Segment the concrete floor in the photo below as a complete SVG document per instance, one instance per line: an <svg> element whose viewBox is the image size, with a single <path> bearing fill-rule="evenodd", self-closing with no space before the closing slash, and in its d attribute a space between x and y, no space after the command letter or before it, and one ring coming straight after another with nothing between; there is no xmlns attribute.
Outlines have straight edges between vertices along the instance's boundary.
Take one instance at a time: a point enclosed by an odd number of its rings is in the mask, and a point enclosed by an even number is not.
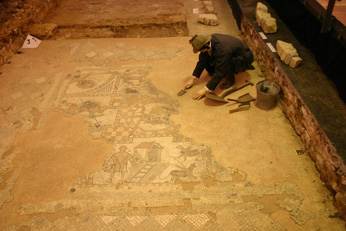
<svg viewBox="0 0 346 231"><path fill-rule="evenodd" d="M208 100L192 101L191 96L204 86L203 80L182 97L176 96L184 81L191 73L197 58L192 52L187 37L170 38L94 39L44 41L38 49L26 50L12 58L12 63L0 68L0 188L0 230L344 230L344 222L336 218L331 196L320 180L311 160L306 154L298 155L297 150L302 150L302 145L278 106L269 112L259 110L253 104L249 111L229 114L231 106L214 104ZM255 83L263 79L258 68L237 76L237 83L249 79ZM249 92L255 96L255 87L248 87L233 95L233 97ZM190 21L195 27L191 33L199 32L200 26ZM221 21L221 25L212 29L218 30L228 22ZM188 2L192 6L200 2ZM191 10L186 15L192 17ZM220 6L226 3L217 1Z"/></svg>

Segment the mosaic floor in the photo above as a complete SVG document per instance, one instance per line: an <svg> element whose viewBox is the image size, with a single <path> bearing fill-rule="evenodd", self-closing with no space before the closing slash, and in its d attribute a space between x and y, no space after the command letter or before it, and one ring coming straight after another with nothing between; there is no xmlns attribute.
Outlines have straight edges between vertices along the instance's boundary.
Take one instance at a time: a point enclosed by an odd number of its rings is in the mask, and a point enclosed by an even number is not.
<svg viewBox="0 0 346 231"><path fill-rule="evenodd" d="M249 111L230 115L228 106L216 106L207 101L193 101L191 97L203 84L198 86L182 97L175 96L184 79L190 74L196 59L192 54L187 38L156 39L117 39L46 41L36 50L27 50L13 58L12 63L1 68L0 83L0 160L0 230L257 230L344 230L344 223L333 216L336 212L332 205L331 197L320 181L312 163L306 155L298 155L296 151L303 148L279 108L269 112L263 112L253 106ZM246 77L255 83L261 80L261 73L256 70L248 73ZM254 88L242 90L239 95L249 91L254 95Z"/></svg>

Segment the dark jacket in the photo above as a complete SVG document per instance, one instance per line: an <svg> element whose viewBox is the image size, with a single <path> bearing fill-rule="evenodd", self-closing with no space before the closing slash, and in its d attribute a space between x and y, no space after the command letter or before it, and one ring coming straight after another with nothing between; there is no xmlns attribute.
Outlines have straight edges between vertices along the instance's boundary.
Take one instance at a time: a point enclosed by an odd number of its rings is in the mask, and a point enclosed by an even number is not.
<svg viewBox="0 0 346 231"><path fill-rule="evenodd" d="M222 79L226 77L234 79L234 74L244 71L250 68L251 64L253 61L253 57L252 53L246 45L240 40L232 36L221 34L212 34L211 39L211 55L208 54L208 52L200 52L199 56L199 60L193 72L193 76L199 78L203 70L206 69L211 76L212 74L212 79L208 82L207 86L209 90L214 90Z"/></svg>

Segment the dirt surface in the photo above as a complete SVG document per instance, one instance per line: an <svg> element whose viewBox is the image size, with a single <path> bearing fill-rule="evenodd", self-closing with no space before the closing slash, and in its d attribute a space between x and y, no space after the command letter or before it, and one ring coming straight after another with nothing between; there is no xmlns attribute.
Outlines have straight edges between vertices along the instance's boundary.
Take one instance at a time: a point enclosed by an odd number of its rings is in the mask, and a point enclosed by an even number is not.
<svg viewBox="0 0 346 231"><path fill-rule="evenodd" d="M233 114L227 112L236 105L220 105L207 100L193 101L190 97L204 86L208 76L203 74L201 82L181 98L176 95L191 72L197 60L188 42L190 37L140 38L64 39L44 41L38 49L28 49L12 57L11 64L0 67L0 187L0 230L264 230L344 230L344 223L338 218L329 193L320 180L312 162L302 149L302 145L279 107L269 111L262 111L253 105L250 110ZM187 25L194 25L192 34L204 31L237 31L233 22L221 20L218 27L201 26L190 20ZM236 76L237 85L249 79L254 83L262 80L263 76L255 64L256 69ZM247 87L231 96L235 98L248 92L255 96L255 87ZM193 6L200 7L200 1L191 1L183 7ZM190 7L185 15L189 20L194 16ZM220 0L215 5L221 6L226 4Z"/></svg>
<svg viewBox="0 0 346 231"><path fill-rule="evenodd" d="M61 0L59 7L45 20L63 26L88 25L92 26L105 25L124 25L135 24L158 23L166 23L171 21L175 21L177 16L184 17L184 6L182 0L163 0L159 1L151 0L146 1L136 0L106 0L102 1L96 0L86 0L81 3L79 0Z"/></svg>
<svg viewBox="0 0 346 231"><path fill-rule="evenodd" d="M2 22L2 23L7 21L10 19L12 19L13 15L17 13L22 10L24 6L25 0L11 1L7 1L3 0L1 1L0 2L0 22Z"/></svg>
<svg viewBox="0 0 346 231"><path fill-rule="evenodd" d="M31 27L31 24L39 22L44 18L49 10L55 7L56 3L56 0L16 0L12 1L8 0L2 0L0 3L0 65L8 63L11 56L20 48L29 32L29 28Z"/></svg>
<svg viewBox="0 0 346 231"><path fill-rule="evenodd" d="M187 35L187 31L186 20L183 1L179 0L175 0L171 1L167 0L158 1L152 0L147 1L135 0L108 0L104 1L96 0L87 0L82 3L77 0L62 0L56 10L45 19L46 22L58 25L58 31L55 38L67 37L72 38L95 37L158 37L181 36Z"/></svg>

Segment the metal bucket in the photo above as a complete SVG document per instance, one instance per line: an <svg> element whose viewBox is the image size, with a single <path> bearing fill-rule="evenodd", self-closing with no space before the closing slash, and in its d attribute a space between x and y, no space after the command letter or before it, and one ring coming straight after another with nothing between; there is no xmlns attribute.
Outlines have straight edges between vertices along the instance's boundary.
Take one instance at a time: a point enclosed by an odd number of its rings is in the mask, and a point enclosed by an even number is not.
<svg viewBox="0 0 346 231"><path fill-rule="evenodd" d="M264 80L262 81L257 83L256 86L257 93L257 97L255 105L259 108L265 110L269 110L273 108L277 105L278 97L280 90L280 86L274 82L269 80Z"/></svg>

